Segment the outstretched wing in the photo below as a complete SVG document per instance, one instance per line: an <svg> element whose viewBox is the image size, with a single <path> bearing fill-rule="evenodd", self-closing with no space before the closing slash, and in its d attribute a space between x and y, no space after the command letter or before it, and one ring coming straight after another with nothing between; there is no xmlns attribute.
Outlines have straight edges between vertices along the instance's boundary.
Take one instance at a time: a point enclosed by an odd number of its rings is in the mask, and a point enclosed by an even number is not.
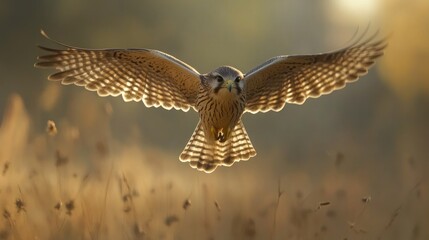
<svg viewBox="0 0 429 240"><path fill-rule="evenodd" d="M365 40L361 42L362 37L352 45L334 52L314 55L278 56L267 61L258 67L245 74L246 110L252 113L262 112L266 112L270 110L279 111L283 108L286 103L302 104L309 97L316 98L323 94L327 94L337 89L343 88L348 82L352 82L356 80L367 73L369 68L374 64L375 59L383 55L383 51L387 45L386 39L379 40L375 40L377 33Z"/></svg>
<svg viewBox="0 0 429 240"><path fill-rule="evenodd" d="M52 54L38 57L38 62L34 63L36 67L53 67L59 71L49 76L48 80L61 81L64 85L72 84L83 86L88 90L95 91L101 96L116 96L121 95L125 101L138 101L142 100L147 107L157 107L161 106L166 109L173 108L188 111L190 107L194 106L200 85L200 74L192 67L170 55L156 50L144 49L85 49L73 47L54 41L66 49L54 49L40 46L41 49L51 52ZM42 35L50 39L42 30Z"/></svg>

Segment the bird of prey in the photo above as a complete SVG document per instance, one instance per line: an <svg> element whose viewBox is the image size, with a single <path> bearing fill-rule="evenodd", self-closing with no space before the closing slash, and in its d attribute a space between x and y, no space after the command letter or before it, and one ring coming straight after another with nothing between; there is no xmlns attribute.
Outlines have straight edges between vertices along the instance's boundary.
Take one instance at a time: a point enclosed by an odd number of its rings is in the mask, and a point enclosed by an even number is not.
<svg viewBox="0 0 429 240"><path fill-rule="evenodd" d="M367 37L367 31L346 47L333 52L310 55L283 55L272 58L244 74L239 70L230 66L221 66L206 74L201 74L191 66L172 56L157 50L147 49L87 49L70 46L51 39L41 30L43 36L59 45L60 49L38 46L51 54L39 56L35 66L54 68L59 71L47 77L51 80L58 81L65 85L74 84L96 92L101 96L121 96L126 101L142 101L148 107L162 107L169 110L173 108L179 110L187 111L192 108L199 113L199 121L195 130L180 156L180 161L189 162L191 167L208 173L212 172L219 166L230 166L235 162L247 160L257 154L244 127L241 117L246 112L254 113L281 110L287 104L303 104L308 97L315 98L341 88L366 74L377 58L383 55L384 50L387 45L386 38L379 39L377 33Z"/></svg>

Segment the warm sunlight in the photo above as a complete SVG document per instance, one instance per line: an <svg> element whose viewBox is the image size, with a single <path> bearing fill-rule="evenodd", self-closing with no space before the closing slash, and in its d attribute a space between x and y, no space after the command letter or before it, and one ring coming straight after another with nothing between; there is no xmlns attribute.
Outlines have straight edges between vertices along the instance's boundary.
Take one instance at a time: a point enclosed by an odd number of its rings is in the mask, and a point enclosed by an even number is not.
<svg viewBox="0 0 429 240"><path fill-rule="evenodd" d="M376 13L379 8L379 7L381 0L331 0L332 7L334 8L337 13L341 12L343 16L341 17L346 17L352 19L356 19L356 20L364 18L368 19L368 17L372 17Z"/></svg>
<svg viewBox="0 0 429 240"><path fill-rule="evenodd" d="M351 13L359 14L360 13L370 13L377 9L380 1L378 0L358 0L360 1L352 0L337 0L334 2L337 2L338 6Z"/></svg>

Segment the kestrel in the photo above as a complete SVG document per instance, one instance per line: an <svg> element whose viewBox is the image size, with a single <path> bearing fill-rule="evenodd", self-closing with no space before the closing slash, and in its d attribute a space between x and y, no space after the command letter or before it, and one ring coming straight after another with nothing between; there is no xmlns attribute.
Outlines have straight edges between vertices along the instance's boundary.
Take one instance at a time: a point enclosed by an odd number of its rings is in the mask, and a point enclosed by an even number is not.
<svg viewBox="0 0 429 240"><path fill-rule="evenodd" d="M148 107L162 107L168 110L173 109L187 111L192 108L199 113L199 121L195 130L180 156L180 161L189 162L191 167L208 173L212 172L219 166L230 166L235 162L247 160L255 156L256 152L241 121L243 113L248 112L253 113L282 110L286 103L301 104L309 97L315 98L341 88L366 74L376 59L383 55L383 51L387 45L385 38L377 40L377 34L365 38L366 32L349 46L333 52L310 55L286 55L273 57L245 74L230 66L222 66L206 74L201 74L191 66L172 56L157 50L147 49L87 49L74 47L52 40L42 30L41 34L62 47L62 50L38 46L52 54L40 56L34 66L55 68L59 71L49 76L49 80L59 81L64 85L74 84L96 92L101 96L115 96L122 95L124 101L142 101Z"/></svg>

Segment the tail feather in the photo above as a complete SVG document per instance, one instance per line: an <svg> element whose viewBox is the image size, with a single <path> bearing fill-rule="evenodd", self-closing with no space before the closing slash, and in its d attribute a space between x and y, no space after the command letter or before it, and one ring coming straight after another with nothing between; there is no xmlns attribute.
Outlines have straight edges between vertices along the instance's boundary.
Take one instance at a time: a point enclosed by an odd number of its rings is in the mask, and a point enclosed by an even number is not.
<svg viewBox="0 0 429 240"><path fill-rule="evenodd" d="M217 166L230 166L236 162L240 161L244 161L256 155L256 152L241 121L235 126L235 127L228 139L225 142L213 141L208 140L205 136L204 130L201 122L199 122L193 134L180 156L180 161L187 162L194 168L209 173L214 171Z"/></svg>

